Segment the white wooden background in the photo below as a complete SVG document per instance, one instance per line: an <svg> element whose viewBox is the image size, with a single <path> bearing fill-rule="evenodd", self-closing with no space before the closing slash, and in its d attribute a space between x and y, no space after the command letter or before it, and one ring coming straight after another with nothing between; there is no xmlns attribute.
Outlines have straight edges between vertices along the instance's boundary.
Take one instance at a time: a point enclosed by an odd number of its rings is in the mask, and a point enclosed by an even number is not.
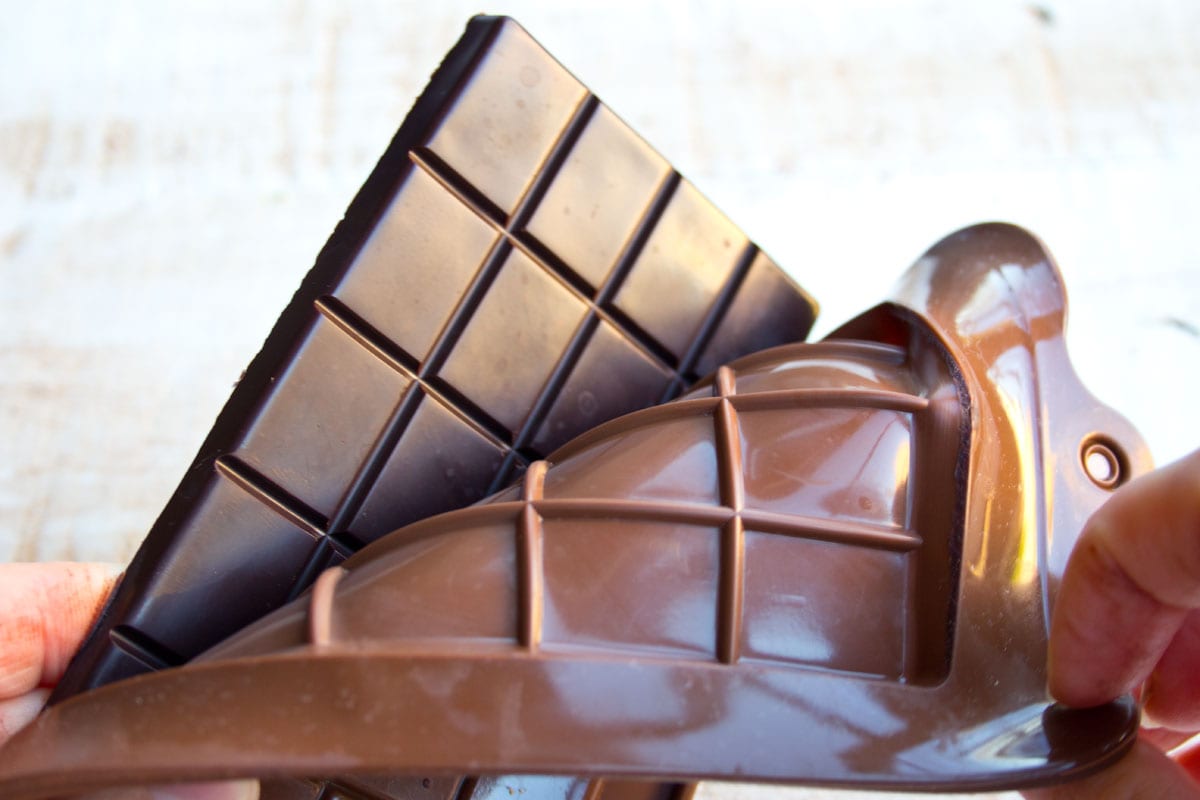
<svg viewBox="0 0 1200 800"><path fill-rule="evenodd" d="M433 2L32 2L0 1L0 428L0 560L128 559L174 487L225 398L428 77L473 12L511 13L823 302L819 333L876 301L922 249L953 229L988 218L1022 223L1042 236L1057 254L1072 294L1071 347L1084 381L1141 426L1160 462L1200 447L1200 240L1200 4L1188 0L993 2L719 2L518 2L486 9L461 1ZM708 797L777 797L777 789L707 787Z"/></svg>

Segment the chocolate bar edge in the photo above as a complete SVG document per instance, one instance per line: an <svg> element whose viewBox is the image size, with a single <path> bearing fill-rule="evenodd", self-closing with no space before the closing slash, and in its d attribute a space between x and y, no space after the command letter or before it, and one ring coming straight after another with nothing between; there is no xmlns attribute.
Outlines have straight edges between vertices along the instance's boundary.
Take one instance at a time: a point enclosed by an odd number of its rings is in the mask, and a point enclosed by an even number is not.
<svg viewBox="0 0 1200 800"><path fill-rule="evenodd" d="M478 15L470 19L461 37L442 60L365 182L361 186L223 407L185 474L148 533L49 699L50 705L101 684L95 667L105 654L104 646L116 619L122 618L139 599L133 587L142 584L141 572L154 566L172 545L179 518L186 516L199 494L206 489L217 457L233 450L251 410L287 362L297 340L297 333L314 323L317 315L311 300L331 288L352 261L365 238L413 166L407 153L440 119L445 110L443 101L467 77L507 19L502 17Z"/></svg>

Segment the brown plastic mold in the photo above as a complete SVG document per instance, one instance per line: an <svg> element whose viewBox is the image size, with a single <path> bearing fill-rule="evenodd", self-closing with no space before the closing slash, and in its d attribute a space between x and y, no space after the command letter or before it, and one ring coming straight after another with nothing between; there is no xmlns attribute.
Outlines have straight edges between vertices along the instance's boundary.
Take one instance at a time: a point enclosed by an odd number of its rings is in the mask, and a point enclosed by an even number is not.
<svg viewBox="0 0 1200 800"><path fill-rule="evenodd" d="M470 504L513 482L526 467L585 430L624 413L670 399L727 359L806 337L817 309L810 299L721 213L511 19L476 17L433 77L247 371L52 699L53 704L87 689L155 669L178 666L304 592L318 574L385 534L415 520ZM364 788L359 794L432 798L462 794L453 780L431 788L416 782ZM572 798L575 783L519 779L528 800ZM592 799L642 796L651 788L593 784ZM312 787L295 787L297 797L310 796Z"/></svg>
<svg viewBox="0 0 1200 800"><path fill-rule="evenodd" d="M408 526L323 574L310 594L246 630L192 665L111 685L53 707L0 752L0 793L30 798L105 785L235 776L439 775L529 773L779 781L935 790L1017 787L1069 779L1115 760L1134 739L1138 712L1130 699L1082 712L1054 706L1045 692L1045 633L1056 582L1083 521L1115 485L1150 466L1144 445L1128 423L1087 394L1070 367L1063 340L1065 302L1059 274L1039 241L1017 227L984 224L938 242L906 275L894 298L818 343L780 347L733 363L674 403L624 417L583 435L527 471L521 483L481 504ZM1099 441L1112 474L1089 474L1088 458Z"/></svg>

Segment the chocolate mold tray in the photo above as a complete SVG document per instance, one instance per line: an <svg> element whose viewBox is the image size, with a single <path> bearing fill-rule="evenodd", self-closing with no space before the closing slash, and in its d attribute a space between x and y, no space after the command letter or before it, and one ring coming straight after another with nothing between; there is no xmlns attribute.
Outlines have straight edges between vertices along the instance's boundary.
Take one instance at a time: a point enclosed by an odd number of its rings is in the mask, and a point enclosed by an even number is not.
<svg viewBox="0 0 1200 800"><path fill-rule="evenodd" d="M895 298L848 323L822 343L785 345L735 361L674 402L634 413L592 429L526 470L520 483L476 505L413 523L321 574L310 592L185 666L103 687L54 707L0 750L0 793L31 798L88 787L186 778L408 775L414 782L467 772L563 774L659 781L708 778L949 791L1026 787L1070 779L1112 763L1135 741L1139 712L1130 697L1097 708L1073 711L1054 704L1046 691L1046 636L1058 581L1085 519L1115 487L1151 466L1144 444L1128 422L1090 395L1075 376L1064 345L1065 299L1060 274L1039 240L1011 225L981 225L949 236L924 255L904 277ZM1109 470L1091 466L1101 452Z"/></svg>

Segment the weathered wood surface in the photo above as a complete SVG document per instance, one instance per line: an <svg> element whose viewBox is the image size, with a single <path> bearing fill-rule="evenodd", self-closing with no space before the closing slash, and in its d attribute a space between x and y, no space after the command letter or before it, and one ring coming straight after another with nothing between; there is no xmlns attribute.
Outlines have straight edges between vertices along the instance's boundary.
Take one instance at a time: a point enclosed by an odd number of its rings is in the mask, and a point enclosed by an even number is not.
<svg viewBox="0 0 1200 800"><path fill-rule="evenodd" d="M128 559L185 468L232 386L430 73L476 7L473 3L146 2L6 4L0 49L0 559ZM647 4L516 2L505 8L684 172L823 302L822 331L873 303L923 248L957 227L989 218L1018 222L1040 234L1057 254L1072 293L1071 349L1086 383L1139 424L1160 461L1199 447L1200 261L1195 193L1200 182L1200 5L1183 0L1116 3L874 3L737 4L670 2ZM707 786L708 797L768 798L775 790ZM796 797L844 796L801 790Z"/></svg>

